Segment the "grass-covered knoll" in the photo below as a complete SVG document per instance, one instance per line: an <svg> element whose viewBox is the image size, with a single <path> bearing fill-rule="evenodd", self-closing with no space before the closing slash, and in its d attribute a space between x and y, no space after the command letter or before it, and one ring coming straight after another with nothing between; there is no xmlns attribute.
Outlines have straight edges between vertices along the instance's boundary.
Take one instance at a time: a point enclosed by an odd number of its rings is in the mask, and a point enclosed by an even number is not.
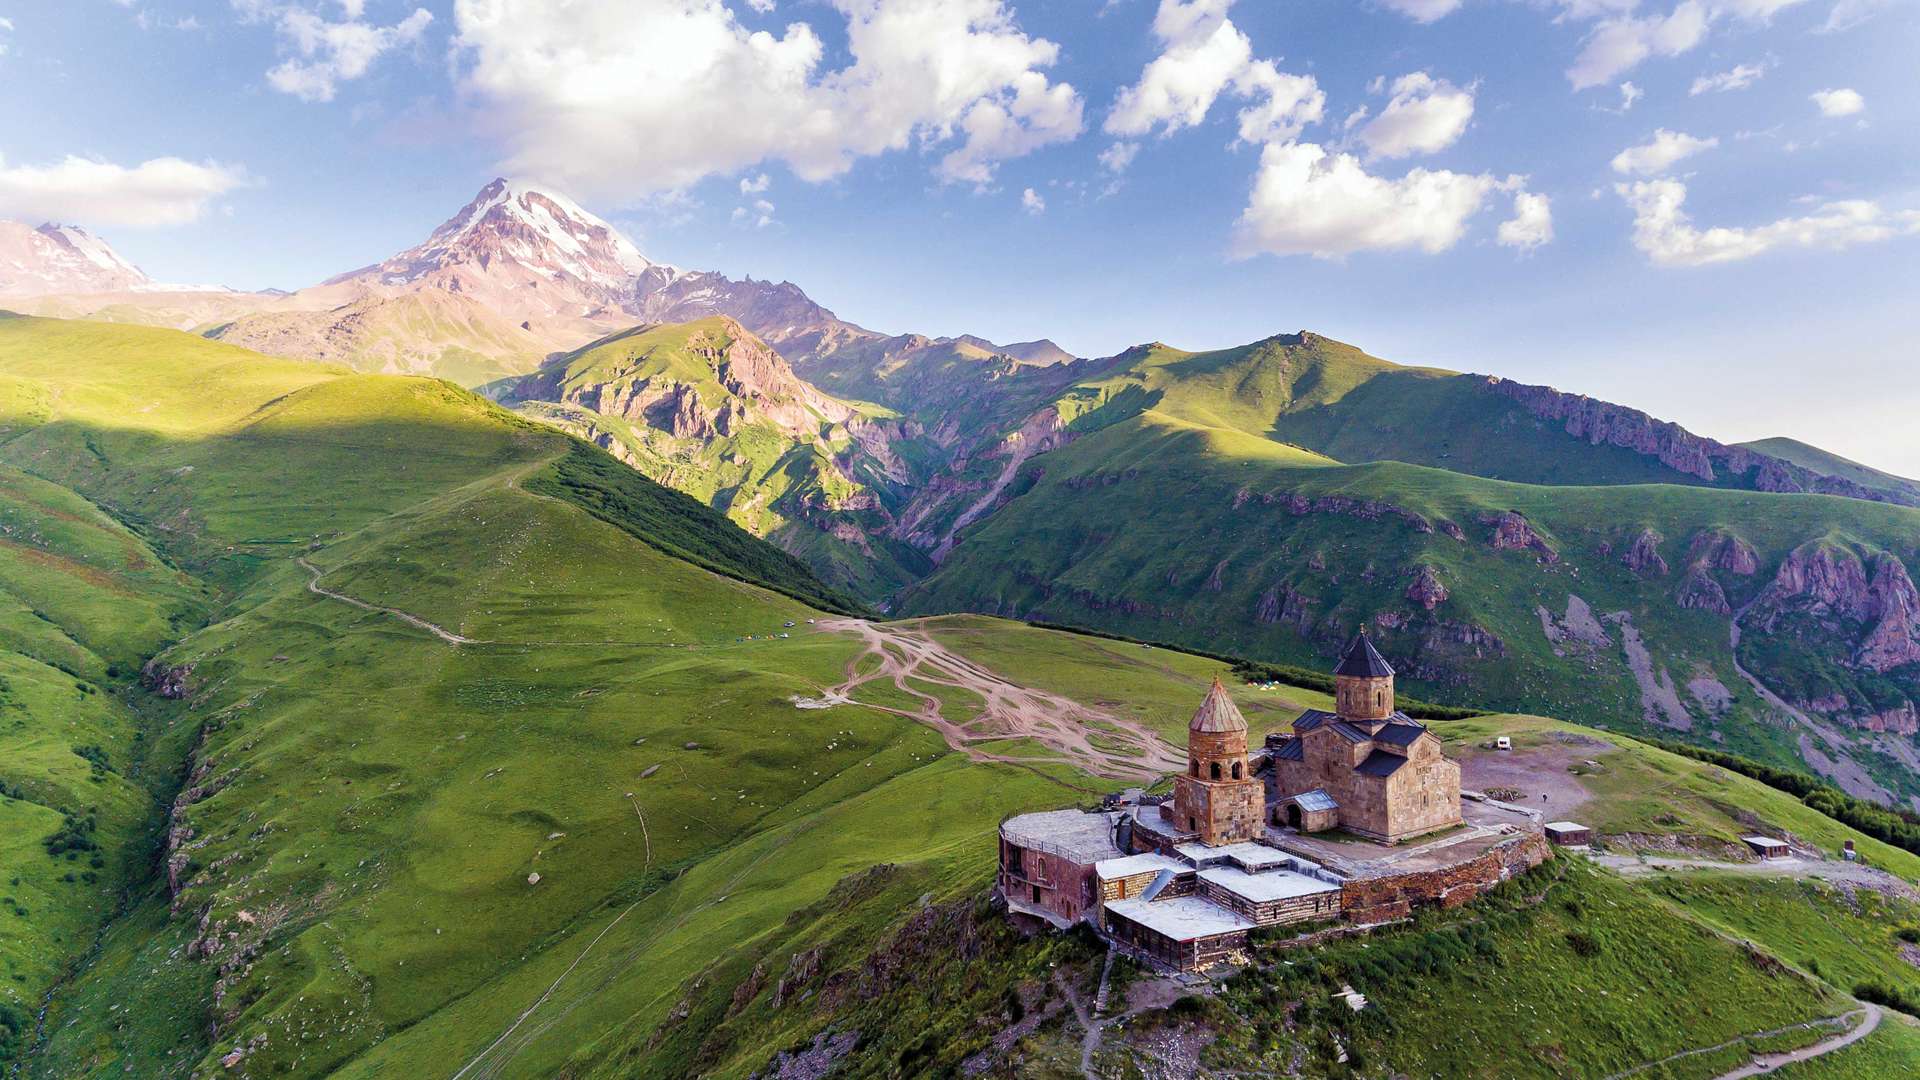
<svg viewBox="0 0 1920 1080"><path fill-rule="evenodd" d="M1157 408L1102 428L1028 465L1031 479L1006 506L969 529L936 573L902 593L895 609L907 614L970 610L1083 626L1267 660L1321 667L1358 623L1369 620L1411 693L1427 699L1542 712L1628 730L1658 730L1803 768L1795 732L1754 693L1735 669L1726 616L1703 606L1682 607L1695 540L1734 535L1753 549L1758 572L1703 571L1732 607L1757 596L1790 551L1820 537L1879 551L1920 551L1920 510L1824 496L1774 495L1674 485L1549 487L1501 482L1394 462L1344 466L1288 458L1281 444L1163 416ZM1829 759L1847 752L1863 765L1882 795L1920 792L1912 773L1865 740L1820 748ZM1813 667L1854 641L1813 638L1783 643L1782 663ZM1526 547L1496 548L1497 525L1516 511L1539 540ZM1650 530L1665 564L1630 569L1624 555ZM1429 574L1444 593L1414 589Z"/></svg>
<svg viewBox="0 0 1920 1080"><path fill-rule="evenodd" d="M1879 983L1920 1000L1920 969L1912 958L1920 956L1920 947L1899 935L1920 937L1920 902L1855 886L1843 887L1818 880L1772 879L1721 873L1665 874L1645 884L1650 891L1731 934L1754 941L1848 994L1861 983Z"/></svg>
<svg viewBox="0 0 1920 1080"><path fill-rule="evenodd" d="M1888 492L1909 499L1920 498L1920 483L1867 466L1814 446L1787 437L1774 437L1739 444L1744 447L1782 459L1812 470L1848 479L1865 487Z"/></svg>
<svg viewBox="0 0 1920 1080"><path fill-rule="evenodd" d="M1840 1014L1852 1006L1845 997L1760 951L1748 950L1576 859L1557 859L1500 887L1465 910L1421 913L1408 925L1318 947L1305 955L1268 954L1267 963L1233 979L1219 1002L1221 1035L1202 1060L1283 1066L1305 1041L1316 1071L1337 1071L1338 1044L1346 1049L1351 1074L1505 1078L1611 1074L1742 1036ZM1725 1065L1676 1063L1655 1076L1715 1076ZM1335 994L1347 984L1368 997L1372 1007L1356 1015Z"/></svg>

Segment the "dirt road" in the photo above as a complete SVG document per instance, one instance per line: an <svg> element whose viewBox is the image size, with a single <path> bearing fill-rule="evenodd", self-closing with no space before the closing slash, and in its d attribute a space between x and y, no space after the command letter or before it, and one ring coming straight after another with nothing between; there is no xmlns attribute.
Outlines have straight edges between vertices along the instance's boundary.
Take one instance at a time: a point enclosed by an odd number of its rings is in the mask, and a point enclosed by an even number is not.
<svg viewBox="0 0 1920 1080"><path fill-rule="evenodd" d="M867 647L848 664L846 681L824 693L823 698L796 702L802 707L820 707L852 702L855 689L881 679L919 700L915 708L902 709L865 702L861 704L915 719L939 731L951 746L977 760L1031 765L1065 764L1102 778L1149 782L1163 774L1184 769L1186 755L1141 724L1049 692L1016 685L984 667L945 648L923 632L856 619L823 620L823 629L859 636ZM983 703L968 719L955 720L946 716L941 699L923 688L930 685L950 687L979 697ZM1026 739L1040 746L1010 746Z"/></svg>
<svg viewBox="0 0 1920 1080"><path fill-rule="evenodd" d="M1878 1027L1883 1015L1882 1009L1870 1003L1862 1003L1865 1017L1863 1022L1846 1032L1808 1047L1788 1052L1757 1055L1748 1065L1720 1076L1715 1080L1740 1080L1770 1072L1784 1065L1807 1061L1845 1047L1868 1036Z"/></svg>
<svg viewBox="0 0 1920 1080"><path fill-rule="evenodd" d="M1920 900L1920 891L1904 880L1882 869L1857 863L1796 857L1748 862L1732 862L1676 856L1594 853L1587 856L1594 862L1627 877L1643 877L1659 872L1713 871L1761 877L1814 878L1869 888L1882 893Z"/></svg>

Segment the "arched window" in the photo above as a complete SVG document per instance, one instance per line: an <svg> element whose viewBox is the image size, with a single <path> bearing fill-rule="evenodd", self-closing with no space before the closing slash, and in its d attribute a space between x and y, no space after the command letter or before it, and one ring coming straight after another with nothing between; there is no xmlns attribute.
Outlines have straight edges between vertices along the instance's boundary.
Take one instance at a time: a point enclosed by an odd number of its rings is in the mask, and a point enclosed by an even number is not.
<svg viewBox="0 0 1920 1080"><path fill-rule="evenodd" d="M1210 764L1211 779L1217 781L1222 778L1221 765L1217 761Z"/></svg>
<svg viewBox="0 0 1920 1080"><path fill-rule="evenodd" d="M1381 688L1376 691L1376 707L1384 708L1386 703L1386 692L1384 688Z"/></svg>
<svg viewBox="0 0 1920 1080"><path fill-rule="evenodd" d="M1232 779L1239 780L1243 778L1243 766L1241 762L1237 761L1232 764Z"/></svg>

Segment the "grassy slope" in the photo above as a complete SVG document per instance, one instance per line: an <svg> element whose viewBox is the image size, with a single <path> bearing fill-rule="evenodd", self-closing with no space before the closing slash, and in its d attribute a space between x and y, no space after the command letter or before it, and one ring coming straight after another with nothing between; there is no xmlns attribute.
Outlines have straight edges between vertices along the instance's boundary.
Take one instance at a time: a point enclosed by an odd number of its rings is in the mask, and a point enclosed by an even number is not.
<svg viewBox="0 0 1920 1080"><path fill-rule="evenodd" d="M1803 467L1845 478L1871 488L1902 494L1910 497L1920 493L1920 483L1867 466L1814 446L1787 437L1774 437L1739 444L1752 450L1778 457Z"/></svg>
<svg viewBox="0 0 1920 1080"><path fill-rule="evenodd" d="M589 404L629 398L641 382L659 393L674 385L689 387L705 411L719 410L731 403L747 407L723 382L714 360L744 330L731 320L715 317L682 324L641 326L606 337L553 361L539 372L502 388L520 412L606 446L647 476L721 510L742 527L798 555L826 582L859 595L880 596L925 571L924 556L876 535L860 546L834 535L822 522L855 524L865 533L878 534L885 521L868 507L897 502L894 482L873 472L871 462L859 454L847 430L795 400L774 403L814 416L814 431L800 438L763 419L735 423L730 431L690 440L623 416L597 412ZM885 409L855 404L862 416L885 417ZM844 473L838 457L855 463Z"/></svg>
<svg viewBox="0 0 1920 1080"><path fill-rule="evenodd" d="M1336 466L1245 433L1208 427L1154 410L1103 428L1043 458L1044 472L1025 494L978 525L936 573L903 594L898 608L907 613L973 609L1085 625L1259 657L1317 664L1360 620L1398 614L1407 625L1381 632L1388 648L1423 696L1543 711L1613 727L1644 728L1640 690L1629 672L1617 627L1605 648L1555 647L1543 634L1538 608L1561 618L1573 594L1599 612L1628 611L1649 650L1686 698L1691 678L1709 676L1732 692L1732 708L1723 718L1689 698L1696 740L1710 733L1754 755L1795 764L1792 740L1734 671L1725 618L1674 604L1691 537L1714 528L1734 532L1757 548L1763 572L1750 578L1718 575L1734 605L1756 593L1779 558L1816 537L1908 554L1920 546L1920 511L1821 496L1777 496L1670 485L1553 487L1505 483L1397 463ZM1512 509L1522 512L1561 554L1559 565L1543 568L1529 551L1492 551L1481 516ZM1437 527L1429 533L1390 513L1371 519L1344 513L1291 514L1277 498L1374 500L1422 515ZM1642 577L1622 566L1618 555L1647 527L1665 537L1666 576ZM1432 566L1453 595L1429 615L1404 596L1418 565ZM1920 790L1906 770L1863 749L1859 755L1890 788ZM1291 589L1306 601L1270 624L1257 618L1262 599ZM1506 653L1458 640L1459 626L1490 631ZM1467 538L1452 540L1438 525L1458 524Z"/></svg>
<svg viewBox="0 0 1920 1080"><path fill-rule="evenodd" d="M180 816L192 831L176 913L162 890L139 896L55 1005L38 1074L182 1075L241 1042L253 1053L227 1075L410 1075L468 1061L579 960L532 1018L473 1074L549 1074L569 1063L614 1074L651 1059L668 1075L700 1046L648 1057L654 1029L683 1000L703 1001L762 951L775 976L790 953L833 940L849 963L921 896L940 901L977 894L991 872L993 823L1006 812L1061 804L1073 795L1032 772L970 765L921 728L868 708L796 711L786 699L835 680L853 651L847 639L799 632L788 641L735 642L809 612L795 601L691 566L573 503L527 490L562 442L420 380L322 378L170 334L96 354L65 325L0 326L0 368L15 374L45 352L71 349L50 401L122 396L96 413L50 411L0 457L60 476L142 526L160 548L225 584L218 621L166 651L166 663L194 664L188 700L154 707L142 722L154 759L193 760L200 796ZM1215 662L974 619L935 630L1035 683L1081 693L1105 685L1117 701L1171 727ZM195 427L170 426L160 401L143 415L116 381L175 364L175 375L228 361L263 388L252 407L205 374L200 400L232 400ZM773 1010L762 986L742 1042L721 1049L714 1068L738 1076L819 1024L810 1010ZM455 648L394 618L313 594L291 556L310 550L328 589L415 614L485 643ZM902 876L869 901L839 905L828 898L835 881L883 861L903 864ZM212 938L215 959L190 959L186 945ZM295 498L302 485L336 501L309 507ZM88 463L57 453L76 446L98 449ZM228 959L234 977L215 990L216 964Z"/></svg>

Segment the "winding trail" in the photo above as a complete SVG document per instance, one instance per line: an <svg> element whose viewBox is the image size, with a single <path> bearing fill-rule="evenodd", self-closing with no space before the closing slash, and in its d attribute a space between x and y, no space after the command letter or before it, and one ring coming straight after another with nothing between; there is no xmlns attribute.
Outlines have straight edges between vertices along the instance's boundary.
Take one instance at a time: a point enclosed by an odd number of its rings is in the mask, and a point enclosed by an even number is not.
<svg viewBox="0 0 1920 1080"><path fill-rule="evenodd" d="M1877 1005L1861 1002L1861 1008L1838 1016L1743 1035L1716 1045L1683 1051L1610 1076L1605 1080L1620 1080L1684 1059L1717 1052L1749 1042L1794 1032L1846 1024L1856 1017L1864 1016L1864 1021L1830 1038L1797 1050L1754 1055L1746 1065L1718 1076L1715 1080L1740 1080L1770 1071L1783 1065L1807 1061L1850 1045L1872 1033L1879 1025L1883 1012Z"/></svg>
<svg viewBox="0 0 1920 1080"><path fill-rule="evenodd" d="M397 609L375 605L359 599L326 589L319 584L323 572L302 555L296 562L311 575L307 587L310 592L365 610L388 615L433 634L451 645L477 644L477 640L454 633L426 620Z"/></svg>
<svg viewBox="0 0 1920 1080"><path fill-rule="evenodd" d="M977 761L1026 765L1063 764L1102 778L1148 782L1185 767L1185 756L1145 725L1046 691L1017 685L975 662L949 650L925 632L857 619L822 620L822 629L858 635L866 647L848 663L845 682L826 691L822 700L795 702L805 708L854 703L852 691L868 683L883 679L920 702L916 708L905 709L863 702L857 704L917 720L941 733L951 747ZM948 719L940 699L909 682L950 687L980 696L985 704L966 721ZM1011 753L993 749L993 745L1024 739L1036 741L1053 753L1044 755Z"/></svg>

